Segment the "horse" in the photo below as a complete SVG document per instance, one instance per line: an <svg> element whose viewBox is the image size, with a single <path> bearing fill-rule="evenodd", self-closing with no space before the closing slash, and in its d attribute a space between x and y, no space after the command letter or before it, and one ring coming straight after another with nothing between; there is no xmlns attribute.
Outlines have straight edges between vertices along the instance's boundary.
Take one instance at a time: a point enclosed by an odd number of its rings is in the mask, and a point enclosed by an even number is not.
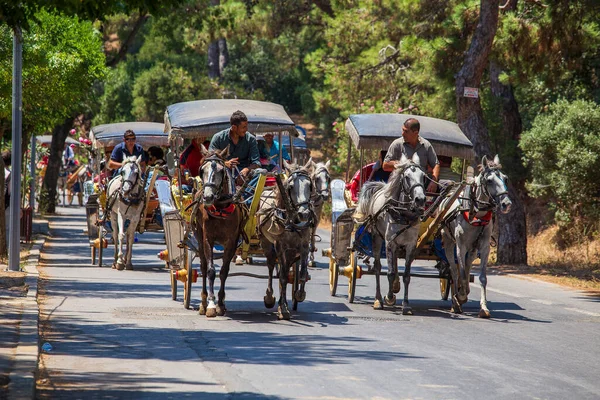
<svg viewBox="0 0 600 400"><path fill-rule="evenodd" d="M278 308L278 319L290 320L291 315L287 301L286 292L291 267L299 258L301 267L298 276L299 290L293 295L298 302L303 301L305 296L304 285L308 279L308 262L309 248L314 220L314 214L310 202L313 187L310 168L313 160L309 160L303 168L283 162L289 177L283 183L283 188L286 193L280 193L278 189L263 193L259 210L257 214L257 229L261 247L267 259L269 274L268 286L264 300L266 308L272 308L275 303L272 284L274 271L277 261L279 262L279 282L280 294ZM285 201L283 195L288 197L292 210L285 210Z"/></svg>
<svg viewBox="0 0 600 400"><path fill-rule="evenodd" d="M442 233L446 256L451 267L452 285L452 307L451 311L458 314L462 313L462 304L466 303L470 292L469 279L471 267L478 253L481 260L481 271L479 277L481 293L479 318L490 318L490 313L487 306L486 291L487 279L486 270L490 249L490 241L493 227L492 218L496 209L505 214L509 212L512 204L508 194L506 183L507 177L502 173L499 159L496 154L493 161L489 161L485 155L479 167L480 172L461 195L467 207L461 207L460 199L453 205L444 218ZM454 245L456 243L456 257L458 261L458 267L455 260ZM445 205L443 201L439 209L444 209Z"/></svg>
<svg viewBox="0 0 600 400"><path fill-rule="evenodd" d="M140 165L141 157L132 156L124 159L123 164L118 175L109 182L107 188L107 198L113 200L110 210L115 248L114 261L112 267L114 269L121 270L125 269L132 270L132 248L134 241L134 235L141 217L145 199L144 180L142 177L142 170ZM123 242L126 237L126 251L124 256L123 252Z"/></svg>
<svg viewBox="0 0 600 400"><path fill-rule="evenodd" d="M192 214L191 222L198 244L198 253L200 261L202 276L202 283L201 304L199 308L199 314L210 318L225 315L226 310L225 301L225 286L230 268L230 263L234 256L242 229L243 213L241 206L232 202L231 184L225 163L229 150L229 146L222 151L208 152L203 146L199 146L204 159L199 171L203 183L202 190L197 193ZM216 276L213 250L216 242L224 247L217 304L215 306L214 284ZM207 292L207 278L209 285Z"/></svg>
<svg viewBox="0 0 600 400"><path fill-rule="evenodd" d="M403 276L404 288L404 298L402 304L402 315L411 315L412 311L408 299L411 265L415 258L419 229L419 217L423 214L425 205L425 185L426 174L421 165L416 152L410 161L403 155L387 183L381 182L369 182L364 185L359 195L359 200L354 217L357 222L365 224L365 229L372 233L372 246L374 258L374 269L376 277L376 293L373 308L383 310L383 300L387 306L392 306L396 304L396 294L400 289L399 284L397 260L400 256L401 247L405 249L405 268ZM386 243L386 254L388 265L388 275L389 287L388 294L382 300L380 285L381 263L381 250L384 238Z"/></svg>
<svg viewBox="0 0 600 400"><path fill-rule="evenodd" d="M314 163L313 161L311 178L313 183L313 192L311 195L311 200L314 211L314 226L311 234L310 253L310 260L308 266L312 268L315 268L314 254L316 250L315 241L316 232L321 218L324 202L328 200L330 196L330 186L331 178L329 172L330 160L325 163Z"/></svg>

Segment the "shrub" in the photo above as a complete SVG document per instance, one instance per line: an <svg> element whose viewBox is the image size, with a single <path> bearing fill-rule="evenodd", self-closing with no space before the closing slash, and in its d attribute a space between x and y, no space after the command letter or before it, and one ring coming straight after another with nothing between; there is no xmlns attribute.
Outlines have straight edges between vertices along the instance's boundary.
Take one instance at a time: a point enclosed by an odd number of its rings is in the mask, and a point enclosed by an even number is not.
<svg viewBox="0 0 600 400"><path fill-rule="evenodd" d="M558 223L569 225L580 219L591 221L600 216L600 209L597 204L600 198L600 105L582 100L571 102L560 100L549 107L548 112L538 116L534 121L531 129L522 135L520 145L524 154L524 161L529 165L532 179L526 184L531 195L535 197L544 197L555 212L555 218Z"/></svg>

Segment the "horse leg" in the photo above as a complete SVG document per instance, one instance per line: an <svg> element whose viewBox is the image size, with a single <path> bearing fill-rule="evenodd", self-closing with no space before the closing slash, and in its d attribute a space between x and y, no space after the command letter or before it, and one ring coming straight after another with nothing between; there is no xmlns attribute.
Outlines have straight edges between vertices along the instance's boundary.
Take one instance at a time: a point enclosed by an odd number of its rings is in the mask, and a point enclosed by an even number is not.
<svg viewBox="0 0 600 400"><path fill-rule="evenodd" d="M207 245L208 248L207 257L209 264L207 273L209 282L208 305L206 312L206 316L210 318L217 316L217 311L216 306L214 300L215 300L214 289L214 284L216 276L216 271L214 266L213 249L214 243L209 242Z"/></svg>
<svg viewBox="0 0 600 400"><path fill-rule="evenodd" d="M308 269L309 245L309 241L306 241L302 246L300 252L300 266L299 281L300 285L297 291L294 295L295 299L299 302L303 302L306 298L305 285L309 278Z"/></svg>
<svg viewBox="0 0 600 400"><path fill-rule="evenodd" d="M458 266L455 260L455 252L454 254L455 243L452 237L451 232L446 232L444 229L443 234L444 251L450 267L451 281L451 295L452 303L451 312L456 313L463 313L460 305L457 300L456 302L459 285L459 275Z"/></svg>
<svg viewBox="0 0 600 400"><path fill-rule="evenodd" d="M389 284L389 288L388 293L384 298L385 304L389 306L394 306L396 303L396 297L394 293L394 282L398 277L397 257L396 250L396 246L394 242L388 240L386 244L386 256L388 264L388 269L387 276Z"/></svg>
<svg viewBox="0 0 600 400"><path fill-rule="evenodd" d="M278 242L276 245L280 268L279 275L279 285L280 293L278 311L278 319L290 320L291 315L286 295L290 265L287 261L285 255L285 251Z"/></svg>
<svg viewBox="0 0 600 400"><path fill-rule="evenodd" d="M268 272L268 285L264 299L264 304L266 308L273 308L275 304L275 299L273 295L273 273L275 268L276 262L276 254L271 243L263 239L261 242L261 246L265 255L267 260Z"/></svg>
<svg viewBox="0 0 600 400"><path fill-rule="evenodd" d="M378 235L374 235L373 240L374 265L374 269L376 280L376 289L375 300L372 308L379 310L383 310L383 299L381 293L380 279L381 269L381 251L377 251L377 249L381 249L382 244L382 240Z"/></svg>
<svg viewBox="0 0 600 400"><path fill-rule="evenodd" d="M117 221L118 239L117 244L118 242L118 253L117 266L117 270L123 270L125 265L123 253L123 242L125 239L125 222L123 216L119 213L117 216Z"/></svg>
<svg viewBox="0 0 600 400"><path fill-rule="evenodd" d="M208 264L208 260L206 256L207 252L206 245L205 246L206 240L199 241L198 249L202 279L201 302L199 309L199 315L205 315L208 307L208 303L207 299L208 297L207 286ZM199 234L197 235L201 238L204 238L203 231L199 229Z"/></svg>
<svg viewBox="0 0 600 400"><path fill-rule="evenodd" d="M127 238L125 258L125 270L133 270L132 261L132 250L135 236L135 232L137 225L136 223L134 226L133 221L130 221L130 224L127 230Z"/></svg>
<svg viewBox="0 0 600 400"><path fill-rule="evenodd" d="M490 318L491 316L490 312L487 306L487 296L486 292L487 280L487 272L486 270L488 261L489 253L489 241L488 241L481 245L479 250L481 263L481 270L479 276L480 285L481 289L480 310L479 315L480 318Z"/></svg>
<svg viewBox="0 0 600 400"><path fill-rule="evenodd" d="M118 253L118 223L115 223L118 221L118 217L116 213L112 211L111 212L111 220L113 225L112 227L112 231L113 243L115 248L114 253L114 258L112 266L113 269L117 269L119 251Z"/></svg>
<svg viewBox="0 0 600 400"><path fill-rule="evenodd" d="M412 309L409 305L408 294L410 281L411 279L410 274L412 262L413 262L416 255L416 243L412 243L408 246L406 248L405 268L403 276L404 290L404 296L402 304L402 315L412 315Z"/></svg>
<svg viewBox="0 0 600 400"><path fill-rule="evenodd" d="M313 268L317 267L316 266L314 259L314 252L316 251L315 240L316 228L316 224L311 230L310 244L309 249L309 254L310 260L308 264L308 267Z"/></svg>
<svg viewBox="0 0 600 400"><path fill-rule="evenodd" d="M228 275L230 269L230 265L231 261L235 255L237 244L235 239L226 244L223 256L223 260L222 265L220 272L220 288L218 294L217 311L217 315L221 316L225 315L226 310L225 301L225 286Z"/></svg>
<svg viewBox="0 0 600 400"><path fill-rule="evenodd" d="M453 297L453 307L455 313L462 313L462 304L466 303L467 299L466 288L464 282L466 258L467 249L463 242L464 239L459 235L457 238L457 245L456 247L458 263L458 269L455 277L453 276L453 280L455 279L458 285L457 289L457 293Z"/></svg>

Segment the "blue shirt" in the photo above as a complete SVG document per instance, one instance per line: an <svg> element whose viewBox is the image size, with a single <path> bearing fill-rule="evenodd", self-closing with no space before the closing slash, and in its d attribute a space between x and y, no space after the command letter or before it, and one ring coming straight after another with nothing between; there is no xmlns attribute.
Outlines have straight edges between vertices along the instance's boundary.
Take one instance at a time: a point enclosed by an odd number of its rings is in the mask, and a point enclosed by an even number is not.
<svg viewBox="0 0 600 400"><path fill-rule="evenodd" d="M273 143L268 152L265 144L260 146L261 157L266 158L278 165L279 161L279 145L278 141L274 140L273 139ZM285 147L283 147L282 150L283 159L289 162L291 159Z"/></svg>
<svg viewBox="0 0 600 400"><path fill-rule="evenodd" d="M122 142L115 146L111 154L111 160L122 163L126 157L135 156L142 156L141 162L147 162L147 160L143 149L141 145L136 143L134 146L133 153L129 153L126 147L125 142Z"/></svg>
<svg viewBox="0 0 600 400"><path fill-rule="evenodd" d="M238 158L240 169L246 168L252 165L260 166L260 160L258 147L256 138L247 131L244 137L239 139L237 144L234 144L230 136L230 128L229 128L217 133L213 136L210 144L209 151L223 150L229 145L229 154L227 158L229 160L234 158Z"/></svg>

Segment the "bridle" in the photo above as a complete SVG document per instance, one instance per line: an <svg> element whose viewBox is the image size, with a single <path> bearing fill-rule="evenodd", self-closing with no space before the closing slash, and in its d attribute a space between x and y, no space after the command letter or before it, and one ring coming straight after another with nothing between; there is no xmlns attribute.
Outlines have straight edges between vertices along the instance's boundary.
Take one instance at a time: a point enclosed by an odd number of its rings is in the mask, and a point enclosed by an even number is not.
<svg viewBox="0 0 600 400"><path fill-rule="evenodd" d="M319 191L317 190L316 185L313 185L312 195L314 202L316 206L320 206L329 196L330 190L330 186L331 178L329 172L326 167L322 166L313 172L312 177L317 178L321 173L325 173L325 188Z"/></svg>
<svg viewBox="0 0 600 400"><path fill-rule="evenodd" d="M291 192L291 188L290 184L301 177L305 177L309 181L310 189L311 194L314 188L312 180L310 175L304 169L300 169L290 173L289 177L285 180L285 187L287 191L288 197L293 207L297 208L301 207L305 205L310 205L311 201L309 196L309 199L305 201L297 203L294 202L293 197Z"/></svg>
<svg viewBox="0 0 600 400"><path fill-rule="evenodd" d="M119 190L119 195L122 201L128 205L137 204L140 202L143 194L143 184L140 178L140 174L141 168L137 161L126 161L123 165L131 164L131 168L130 168L127 179L125 176L125 169L121 169L120 175L122 180L120 189ZM126 182L130 182L131 188L126 194L123 190ZM135 191L136 187L140 189L136 192L138 193L134 195L130 194ZM135 180L128 179L133 175L135 175Z"/></svg>
<svg viewBox="0 0 600 400"><path fill-rule="evenodd" d="M225 170L225 161L220 158L216 156L210 156L209 158L205 159L200 169L203 170L205 165L210 162L210 170L209 175L206 182L203 182L203 188L209 187L213 189L215 193L215 199L219 199L222 193L223 189L225 183L227 178L227 174ZM218 185L213 181L214 177L217 172L217 165L221 165L224 177L220 185Z"/></svg>
<svg viewBox="0 0 600 400"><path fill-rule="evenodd" d="M410 204L411 210L415 209L414 202L415 198L414 194L414 190L419 187L421 187L425 193L425 188L423 183L419 182L413 183L410 187L408 184L406 173L410 168L414 172L417 167L420 170L425 174L425 172L421 166L412 162L411 162L405 166L401 173L402 175L402 185L401 198L406 197L411 201L407 202L398 201L399 204Z"/></svg>
<svg viewBox="0 0 600 400"><path fill-rule="evenodd" d="M493 168L487 167L479 176L479 183L477 179L474 185L476 190L472 192L471 198L477 205L477 209L480 211L489 211L494 209L498 206L500 197L509 193L503 175L498 168ZM497 176L504 185L504 191L499 192L494 196L490 193L487 187L487 178L492 174ZM481 195L488 199L488 201L480 200L481 196L476 193L479 188L481 191ZM483 207L479 207L480 203Z"/></svg>

